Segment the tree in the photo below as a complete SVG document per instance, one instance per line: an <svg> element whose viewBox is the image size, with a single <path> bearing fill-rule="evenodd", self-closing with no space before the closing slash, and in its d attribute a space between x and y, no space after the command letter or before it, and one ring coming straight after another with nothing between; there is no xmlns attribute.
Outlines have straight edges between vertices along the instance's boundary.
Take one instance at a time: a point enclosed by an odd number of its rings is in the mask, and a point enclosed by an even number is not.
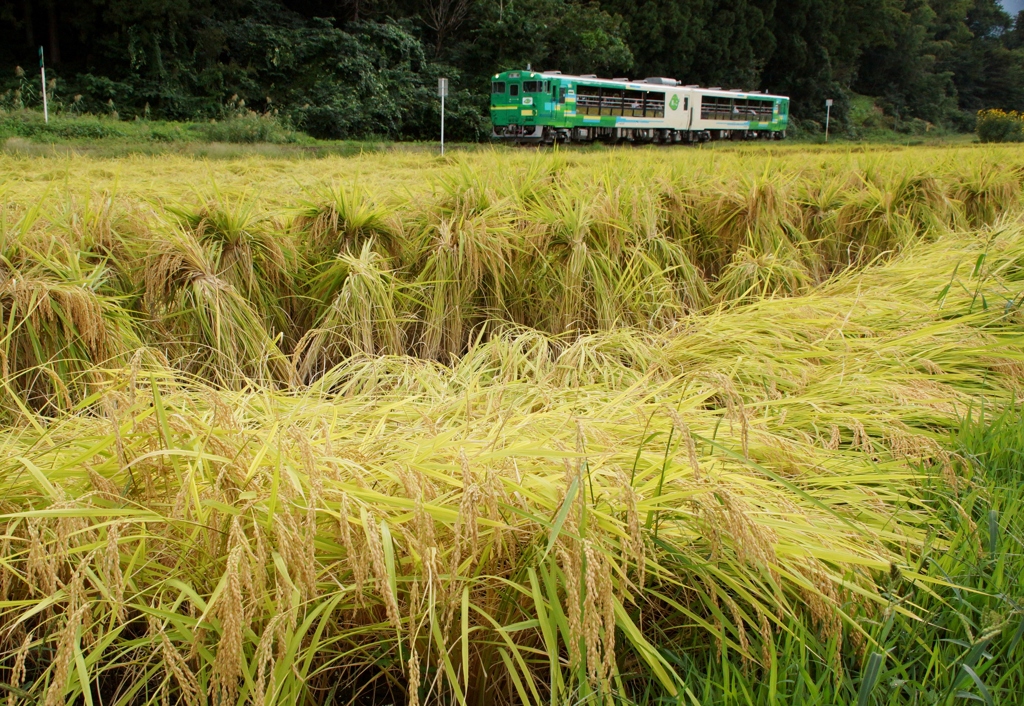
<svg viewBox="0 0 1024 706"><path fill-rule="evenodd" d="M504 4L481 2L476 5L473 19L475 27L449 54L449 61L465 68L476 76L478 90L486 92L490 73L509 68L524 68L530 63L535 69L558 70L568 73L595 73L621 75L633 66L633 56L624 38L624 28L622 19L603 10L595 2L578 2L574 0L518 0Z"/></svg>
<svg viewBox="0 0 1024 706"><path fill-rule="evenodd" d="M442 46L449 35L463 23L470 9L470 0L424 0L424 23L435 32L435 55L440 54Z"/></svg>
<svg viewBox="0 0 1024 706"><path fill-rule="evenodd" d="M39 42L47 45L48 64L63 90L83 94L79 107L95 112L144 113L167 118L214 118L222 116L235 94L257 110L272 110L317 134L327 136L374 134L409 137L429 133L434 117L433 81L442 73L463 83L449 101L468 133L480 134L487 111L489 75L504 68L523 67L612 76L669 76L687 83L765 90L791 95L794 118L823 120L825 98L836 100L832 118L843 120L851 91L876 97L901 123L910 117L969 129L977 108L1024 109L1024 12L1014 23L995 0L0 0L0 92L21 86L12 69L34 65Z"/></svg>
<svg viewBox="0 0 1024 706"><path fill-rule="evenodd" d="M952 73L961 110L966 112L965 120L970 122L977 111L986 108L1001 108L1007 110L1024 110L1024 52L1013 48L1014 24L1010 17L995 0L976 0L968 4L959 25L954 46L942 62L942 66Z"/></svg>

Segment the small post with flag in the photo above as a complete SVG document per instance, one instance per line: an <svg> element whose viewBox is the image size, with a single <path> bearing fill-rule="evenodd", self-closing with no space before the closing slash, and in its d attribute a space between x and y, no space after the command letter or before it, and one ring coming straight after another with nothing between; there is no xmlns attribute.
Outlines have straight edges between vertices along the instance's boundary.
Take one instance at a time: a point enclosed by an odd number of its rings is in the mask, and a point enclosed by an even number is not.
<svg viewBox="0 0 1024 706"><path fill-rule="evenodd" d="M47 89L45 73L44 56L44 50L41 45L39 48L39 59L41 75L42 95L44 114L44 122L48 123Z"/></svg>
<svg viewBox="0 0 1024 706"><path fill-rule="evenodd" d="M441 100L441 133L440 152L443 157L444 154L444 133L445 111L445 99L448 94L448 82L447 78L438 78L438 95Z"/></svg>

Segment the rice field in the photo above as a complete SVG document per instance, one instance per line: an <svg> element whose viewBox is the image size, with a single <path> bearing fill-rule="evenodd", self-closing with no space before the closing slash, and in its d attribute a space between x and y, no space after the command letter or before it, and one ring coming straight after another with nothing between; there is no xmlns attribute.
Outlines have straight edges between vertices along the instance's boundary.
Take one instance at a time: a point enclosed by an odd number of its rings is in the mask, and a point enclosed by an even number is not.
<svg viewBox="0 0 1024 706"><path fill-rule="evenodd" d="M0 156L0 694L12 704L821 704L1019 703L1024 689L1024 415L1024 153L1015 147L835 150L790 147L724 150L480 151L438 157L398 153L312 160Z"/></svg>

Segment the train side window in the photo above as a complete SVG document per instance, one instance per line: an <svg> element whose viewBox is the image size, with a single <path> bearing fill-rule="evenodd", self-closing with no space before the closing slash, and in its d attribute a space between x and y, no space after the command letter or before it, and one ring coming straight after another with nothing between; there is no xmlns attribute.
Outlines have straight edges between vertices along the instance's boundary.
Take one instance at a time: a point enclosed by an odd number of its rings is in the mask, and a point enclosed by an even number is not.
<svg viewBox="0 0 1024 706"><path fill-rule="evenodd" d="M688 97L684 97L683 106L684 111L689 110L689 97L687 96Z"/></svg>
<svg viewBox="0 0 1024 706"><path fill-rule="evenodd" d="M611 115L620 116L624 115L623 111L624 99L624 91L616 89L606 89L601 90L601 115Z"/></svg>
<svg viewBox="0 0 1024 706"><path fill-rule="evenodd" d="M568 89L565 87L560 88L559 101L561 103L565 103Z"/></svg>
<svg viewBox="0 0 1024 706"><path fill-rule="evenodd" d="M600 88L592 86L578 85L576 91L576 108L578 113L584 115L596 115L600 114Z"/></svg>
<svg viewBox="0 0 1024 706"><path fill-rule="evenodd" d="M701 118L713 120L728 120L733 119L732 114L735 109L731 99L727 97L703 96L701 102Z"/></svg>
<svg viewBox="0 0 1024 706"><path fill-rule="evenodd" d="M504 94L506 90L506 86L505 82L492 82L492 94Z"/></svg>
<svg viewBox="0 0 1024 706"><path fill-rule="evenodd" d="M511 84L509 87L509 95L514 97L519 95L519 86L516 84Z"/></svg>
<svg viewBox="0 0 1024 706"><path fill-rule="evenodd" d="M663 118L665 107L665 94L658 92L648 92L644 94L644 115L648 117Z"/></svg>
<svg viewBox="0 0 1024 706"><path fill-rule="evenodd" d="M622 105L623 111L622 115L633 116L644 116L644 101L645 93L640 91L627 90L623 92L623 100Z"/></svg>

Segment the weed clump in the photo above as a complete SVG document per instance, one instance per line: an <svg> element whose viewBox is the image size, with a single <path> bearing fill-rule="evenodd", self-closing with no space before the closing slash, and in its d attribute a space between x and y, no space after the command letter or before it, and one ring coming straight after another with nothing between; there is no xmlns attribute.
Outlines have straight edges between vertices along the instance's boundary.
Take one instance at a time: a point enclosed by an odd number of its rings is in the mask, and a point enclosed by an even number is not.
<svg viewBox="0 0 1024 706"><path fill-rule="evenodd" d="M190 126L191 132L210 142L220 142L240 144L267 143L276 144L288 144L301 142L303 136L285 127L282 121L273 115L258 114L252 111L247 111L241 114L233 115L225 119L204 124L198 123Z"/></svg>

